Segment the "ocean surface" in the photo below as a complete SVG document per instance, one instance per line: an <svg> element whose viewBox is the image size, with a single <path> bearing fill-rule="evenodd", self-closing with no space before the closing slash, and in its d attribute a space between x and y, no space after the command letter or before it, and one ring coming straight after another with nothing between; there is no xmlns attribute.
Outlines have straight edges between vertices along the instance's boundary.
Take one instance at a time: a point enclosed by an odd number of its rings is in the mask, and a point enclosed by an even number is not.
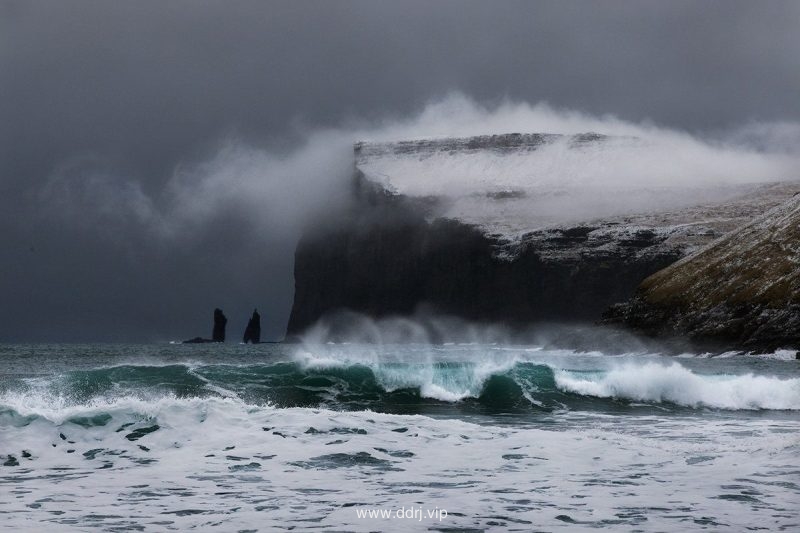
<svg viewBox="0 0 800 533"><path fill-rule="evenodd" d="M507 345L368 345L346 344L290 345L61 345L0 345L0 529L14 531L566 531L605 529L616 531L800 531L800 363L790 351L768 356L668 357L643 353L619 355Z"/></svg>

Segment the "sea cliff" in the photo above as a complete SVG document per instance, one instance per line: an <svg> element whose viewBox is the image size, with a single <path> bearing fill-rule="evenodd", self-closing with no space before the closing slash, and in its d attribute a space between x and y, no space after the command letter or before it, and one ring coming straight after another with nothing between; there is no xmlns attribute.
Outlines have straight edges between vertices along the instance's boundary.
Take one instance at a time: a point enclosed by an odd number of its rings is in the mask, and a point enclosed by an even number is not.
<svg viewBox="0 0 800 533"><path fill-rule="evenodd" d="M643 187L603 192L591 179L591 167L609 150L637 150L637 140L586 134L574 136L509 134L468 138L382 143L358 143L354 148L353 203L347 208L309 226L297 246L295 257L295 298L286 334L291 339L321 318L340 310L358 311L375 317L412 314L419 306L472 320L522 325L538 322L594 322L610 305L629 299L641 281L787 198L790 192L784 184L756 185L686 191ZM564 175L555 179L546 172L562 163L564 168L580 168L585 178L579 181ZM458 177L468 185L458 189L455 184Z"/></svg>

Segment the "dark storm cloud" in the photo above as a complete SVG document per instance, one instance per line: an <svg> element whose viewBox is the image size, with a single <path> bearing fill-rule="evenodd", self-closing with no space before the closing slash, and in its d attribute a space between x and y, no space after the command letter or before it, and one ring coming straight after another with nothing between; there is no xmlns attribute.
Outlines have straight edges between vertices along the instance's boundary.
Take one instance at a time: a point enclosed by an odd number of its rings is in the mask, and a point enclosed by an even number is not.
<svg viewBox="0 0 800 533"><path fill-rule="evenodd" d="M292 296L291 257L298 220L290 210L305 208L303 175L336 171L341 162L312 151L292 155L292 149L313 131L355 121L383 121L406 116L454 89L488 105L506 98L642 120L696 132L719 130L740 124L800 120L800 5L796 2L288 2L59 2L1 1L0 6L0 260L0 339L158 339L205 334L214 305L228 309L232 334L237 335L253 305L263 308L267 335L280 336ZM257 193L282 199L280 204L265 202L263 221L251 223L258 206L237 210ZM270 168L282 177L252 191L255 168ZM221 201L209 206L199 192L196 206L187 173L200 176L196 185ZM226 182L240 187L245 193L227 194ZM252 147L269 147L268 158Z"/></svg>

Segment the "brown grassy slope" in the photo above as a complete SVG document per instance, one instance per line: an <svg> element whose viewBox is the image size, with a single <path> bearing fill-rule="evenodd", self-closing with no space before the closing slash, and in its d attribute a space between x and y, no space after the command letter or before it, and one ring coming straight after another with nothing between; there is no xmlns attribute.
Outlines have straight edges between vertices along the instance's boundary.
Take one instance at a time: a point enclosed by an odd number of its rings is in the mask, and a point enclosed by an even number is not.
<svg viewBox="0 0 800 533"><path fill-rule="evenodd" d="M745 304L777 309L800 302L800 192L786 202L770 210L743 227L728 234L699 251L648 277L639 287L639 298L652 306L676 308L686 312L706 311L722 304L730 305Z"/></svg>

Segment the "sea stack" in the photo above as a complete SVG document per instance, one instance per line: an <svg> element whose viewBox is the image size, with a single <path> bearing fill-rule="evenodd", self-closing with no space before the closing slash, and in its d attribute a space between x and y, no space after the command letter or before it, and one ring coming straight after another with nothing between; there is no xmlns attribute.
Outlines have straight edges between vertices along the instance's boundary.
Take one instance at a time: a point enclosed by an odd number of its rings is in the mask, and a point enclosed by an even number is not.
<svg viewBox="0 0 800 533"><path fill-rule="evenodd" d="M225 342L225 332L227 320L222 310L217 307L214 311L214 322L211 339L200 337L196 337L182 342L185 344L196 344L216 342Z"/></svg>
<svg viewBox="0 0 800 533"><path fill-rule="evenodd" d="M260 324L260 316L256 308L249 320L243 336L243 343L249 343L256 344L260 343L260 335L261 331Z"/></svg>
<svg viewBox="0 0 800 533"><path fill-rule="evenodd" d="M214 311L214 323L212 335L212 342L225 342L225 332L227 320L222 310L217 307Z"/></svg>

